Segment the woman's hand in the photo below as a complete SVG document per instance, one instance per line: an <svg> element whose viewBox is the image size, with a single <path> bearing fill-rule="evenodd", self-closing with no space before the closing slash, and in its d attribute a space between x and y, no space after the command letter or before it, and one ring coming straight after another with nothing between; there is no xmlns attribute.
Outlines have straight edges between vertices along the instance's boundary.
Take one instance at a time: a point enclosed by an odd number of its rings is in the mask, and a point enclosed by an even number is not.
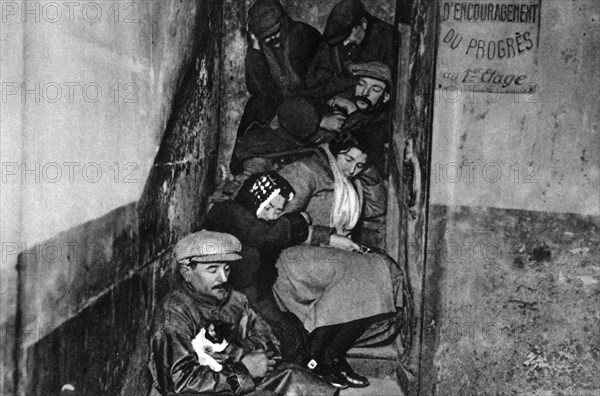
<svg viewBox="0 0 600 396"><path fill-rule="evenodd" d="M343 250L352 251L360 251L360 246L354 242L349 238L335 234L331 234L329 245L332 247L338 248Z"/></svg>

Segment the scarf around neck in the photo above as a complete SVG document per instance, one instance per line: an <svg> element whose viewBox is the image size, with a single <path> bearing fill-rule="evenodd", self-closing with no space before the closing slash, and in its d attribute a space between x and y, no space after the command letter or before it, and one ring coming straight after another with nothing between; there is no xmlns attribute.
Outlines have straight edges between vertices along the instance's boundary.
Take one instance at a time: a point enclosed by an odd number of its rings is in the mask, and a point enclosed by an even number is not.
<svg viewBox="0 0 600 396"><path fill-rule="evenodd" d="M339 167L335 158L330 151L328 142L319 146L323 148L327 156L334 178L334 197L330 221L330 226L336 229L336 233L343 236L348 236L358 222L361 213L362 203L362 196L360 188L357 190L352 182L344 176Z"/></svg>

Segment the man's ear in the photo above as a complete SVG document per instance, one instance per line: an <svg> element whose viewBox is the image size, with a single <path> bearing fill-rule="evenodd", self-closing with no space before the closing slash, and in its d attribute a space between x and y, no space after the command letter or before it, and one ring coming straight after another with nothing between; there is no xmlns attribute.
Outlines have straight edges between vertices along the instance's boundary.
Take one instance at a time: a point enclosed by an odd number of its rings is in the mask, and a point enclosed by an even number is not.
<svg viewBox="0 0 600 396"><path fill-rule="evenodd" d="M186 282L190 282L191 280L191 269L189 266L185 265L180 265L179 269L180 273Z"/></svg>
<svg viewBox="0 0 600 396"><path fill-rule="evenodd" d="M366 30L368 26L368 22L366 18L364 17L363 17L360 22L361 25L364 30Z"/></svg>
<svg viewBox="0 0 600 396"><path fill-rule="evenodd" d="M389 92L385 92L383 98L383 103L387 103L390 100L391 96Z"/></svg>

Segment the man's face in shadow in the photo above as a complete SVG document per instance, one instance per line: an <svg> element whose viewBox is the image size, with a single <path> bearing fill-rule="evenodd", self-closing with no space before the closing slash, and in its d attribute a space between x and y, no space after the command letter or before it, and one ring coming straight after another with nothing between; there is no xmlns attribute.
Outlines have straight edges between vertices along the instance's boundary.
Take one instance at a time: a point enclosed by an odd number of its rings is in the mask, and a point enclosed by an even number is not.
<svg viewBox="0 0 600 396"><path fill-rule="evenodd" d="M278 49L281 45L281 30L277 31L277 32L262 39L263 43L268 46L274 49Z"/></svg>
<svg viewBox="0 0 600 396"><path fill-rule="evenodd" d="M362 76L359 77L355 87L354 100L359 110L363 111L371 109L379 104L385 103L389 100L390 96L386 88L386 83L378 79Z"/></svg>

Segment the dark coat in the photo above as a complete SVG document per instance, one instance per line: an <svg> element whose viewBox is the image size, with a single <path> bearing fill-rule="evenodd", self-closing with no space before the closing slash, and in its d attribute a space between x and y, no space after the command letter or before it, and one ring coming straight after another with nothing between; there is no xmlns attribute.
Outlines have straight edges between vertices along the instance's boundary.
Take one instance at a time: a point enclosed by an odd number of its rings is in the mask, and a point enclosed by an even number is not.
<svg viewBox="0 0 600 396"><path fill-rule="evenodd" d="M266 221L258 219L254 213L252 213L235 201L222 201L214 204L206 216L204 226L207 230L231 234L240 240L242 247L241 255L242 259L231 266L230 282L235 289L242 291L250 286L254 285L263 291L270 289L274 280L274 265L278 255L284 248L302 243L308 236L308 225L303 216L298 213L287 214L274 221Z"/></svg>
<svg viewBox="0 0 600 396"><path fill-rule="evenodd" d="M245 67L246 85L251 97L247 103L238 131L238 136L242 135L252 122L258 122L262 124L268 124L275 115L277 108L284 98L301 94L304 87L304 82L309 66L322 39L321 34L313 27L302 22L292 20L286 17L288 21L284 31L278 61L281 71L275 70L270 66L264 50L257 50L251 47L248 48L245 60ZM286 56L295 76L285 68L284 56ZM298 79L295 83L288 81L285 87L281 85L281 81Z"/></svg>
<svg viewBox="0 0 600 396"><path fill-rule="evenodd" d="M305 369L287 364L281 364L259 382L251 377L247 369L240 361L243 356L252 351L261 349L278 355L279 342L274 336L268 324L250 308L246 296L233 290L223 302L218 302L213 297L200 294L187 283L183 282L168 295L160 307L155 318L149 366L154 380L154 390L165 396L184 395L243 395L262 396L284 394L296 394L332 396L337 392L334 387L320 380ZM233 333L229 341L234 347L232 358L223 364L223 369L219 372L212 371L209 367L200 365L192 345L192 341L206 322L211 320L229 322L232 326Z"/></svg>
<svg viewBox="0 0 600 396"><path fill-rule="evenodd" d="M219 302L211 296L200 294L187 282L181 281L176 288L164 300L155 317L154 331L151 343L151 356L149 367L154 379L154 386L163 394L221 394L228 395L248 393L254 389L255 385L248 371L239 359L242 355L256 349L265 349L278 353L277 340L272 334L269 326L250 309L246 296L234 291L224 301ZM234 337L229 342L236 345L239 352L237 358L225 364L221 372L214 372L207 366L201 366L192 345L192 341L209 320L216 320L231 323Z"/></svg>
<svg viewBox="0 0 600 396"><path fill-rule="evenodd" d="M258 50L251 47L247 49L245 60L245 74L247 90L251 95L246 104L237 132L237 147L239 141L254 122L267 127L275 115L278 107L286 98L303 94L306 75L310 64L321 41L322 37L318 30L307 24L284 17L286 21L282 29L282 39L281 50L278 54L277 67L270 67L266 49ZM242 172L242 161L235 153L240 150L234 149L230 167L233 174L238 174Z"/></svg>
<svg viewBox="0 0 600 396"><path fill-rule="evenodd" d="M242 244L242 259L232 264L229 280L235 289L247 295L251 305L269 324L275 334L282 342L281 352L284 361L299 364L304 363L307 348L306 335L301 323L293 314L280 312L270 289L278 275L274 264L284 248L302 243L308 236L308 225L302 215L295 213L284 215L276 220L267 222L259 219L252 213L235 201L216 202L207 214L204 226L207 230L228 233L238 238Z"/></svg>
<svg viewBox="0 0 600 396"><path fill-rule="evenodd" d="M364 39L360 45L358 51L350 57L344 54L344 48L342 44L331 46L325 41L321 43L311 64L306 79L306 86L309 94L320 99L327 100L336 95L353 89L355 85L355 77L346 69L347 63L358 63L376 61L384 63L394 70L395 58L395 46L397 42L397 33L393 26L373 16L369 16L367 31Z"/></svg>

